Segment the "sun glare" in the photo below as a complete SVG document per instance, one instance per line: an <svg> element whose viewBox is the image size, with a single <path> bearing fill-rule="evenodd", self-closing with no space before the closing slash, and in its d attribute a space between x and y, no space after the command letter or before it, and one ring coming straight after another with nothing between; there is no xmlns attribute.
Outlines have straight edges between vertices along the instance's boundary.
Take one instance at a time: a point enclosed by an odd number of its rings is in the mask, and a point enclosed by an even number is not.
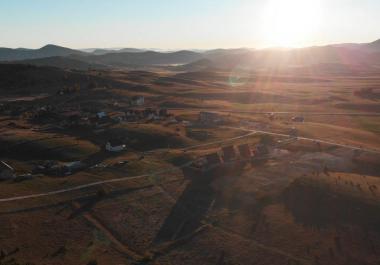
<svg viewBox="0 0 380 265"><path fill-rule="evenodd" d="M271 0L266 7L262 15L261 27L262 33L267 43L271 46L296 47L301 46L311 39L321 21L321 8L317 0Z"/></svg>

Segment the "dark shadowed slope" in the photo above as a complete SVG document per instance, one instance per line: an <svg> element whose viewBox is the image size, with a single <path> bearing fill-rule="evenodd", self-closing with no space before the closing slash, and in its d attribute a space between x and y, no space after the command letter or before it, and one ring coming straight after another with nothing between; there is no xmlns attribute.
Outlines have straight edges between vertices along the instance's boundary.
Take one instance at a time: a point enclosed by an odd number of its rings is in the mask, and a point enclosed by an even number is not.
<svg viewBox="0 0 380 265"><path fill-rule="evenodd" d="M42 66L41 67L23 64L0 64L0 95L32 95L41 93L54 94L63 88L74 88L82 90L90 89L98 87L115 87L115 88L141 91L141 88L128 82L117 81L112 78L100 76L86 71L70 71L57 68L54 67Z"/></svg>
<svg viewBox="0 0 380 265"><path fill-rule="evenodd" d="M111 53L102 55L94 56L76 56L77 59L84 60L87 62L116 66L144 65L159 65L180 64L184 64L192 62L202 58L202 54L194 52L188 51L180 51L168 53L164 53L152 51L147 51L145 52L131 52Z"/></svg>
<svg viewBox="0 0 380 265"><path fill-rule="evenodd" d="M93 69L105 69L108 67L106 66L101 64L91 63L87 63L87 62L76 59L70 57L54 56L55 57L50 57L34 59L16 61L15 63L20 64L28 64L38 66L49 66L68 69L84 70Z"/></svg>

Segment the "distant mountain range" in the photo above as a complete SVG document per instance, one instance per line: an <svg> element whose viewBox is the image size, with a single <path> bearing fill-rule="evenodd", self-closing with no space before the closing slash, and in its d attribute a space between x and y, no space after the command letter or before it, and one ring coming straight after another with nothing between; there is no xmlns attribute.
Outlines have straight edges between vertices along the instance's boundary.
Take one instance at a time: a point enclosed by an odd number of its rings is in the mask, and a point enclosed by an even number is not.
<svg viewBox="0 0 380 265"><path fill-rule="evenodd" d="M230 69L236 67L251 69L257 69L274 68L279 69L295 67L326 66L336 69L344 69L348 66L357 67L380 67L380 39L374 42L361 44L349 43L310 47L295 49L264 49L260 50L248 49L220 49L204 51L192 51L186 50L171 52L162 52L132 48L114 49L91 49L84 51L76 50L54 45L47 45L39 49L20 49L0 48L0 60L9 63L19 63L43 66L42 65L83 70L90 68L100 69L107 68L121 68L168 67L182 71L187 71L207 69Z"/></svg>
<svg viewBox="0 0 380 265"><path fill-rule="evenodd" d="M90 53L94 55L102 55L110 53L121 53L126 52L135 53L144 52L147 50L143 49L131 48L113 49L105 49L97 48L95 49L83 50Z"/></svg>

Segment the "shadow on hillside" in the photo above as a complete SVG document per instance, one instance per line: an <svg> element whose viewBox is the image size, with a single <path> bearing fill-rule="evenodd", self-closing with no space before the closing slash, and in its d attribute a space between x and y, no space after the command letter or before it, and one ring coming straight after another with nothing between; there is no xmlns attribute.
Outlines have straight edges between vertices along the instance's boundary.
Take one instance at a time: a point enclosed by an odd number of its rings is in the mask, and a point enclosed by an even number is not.
<svg viewBox="0 0 380 265"><path fill-rule="evenodd" d="M380 206L372 204L358 198L350 197L330 192L328 187L312 185L309 182L297 181L290 185L284 193L283 199L287 208L294 217L295 221L304 225L317 228L324 228L331 225L335 225L340 227L346 225L357 225L366 230L372 230L380 235Z"/></svg>
<svg viewBox="0 0 380 265"><path fill-rule="evenodd" d="M42 210L46 210L61 207L55 214L59 214L62 210L66 209L71 202L75 201L81 204L83 206L79 209L82 213L86 211L91 210L93 206L95 206L99 201L113 199L130 193L139 190L149 188L154 186L151 185L140 187L134 188L130 188L122 189L110 192L99 197L99 189L94 189L89 195L90 191L85 193L87 194L78 198L72 198L65 199L61 201L48 204L27 207L15 209L4 211L0 211L0 216L5 215L23 213L27 213L34 212ZM76 216L81 212L76 212L71 218Z"/></svg>
<svg viewBox="0 0 380 265"><path fill-rule="evenodd" d="M177 201L172 210L154 239L153 243L158 244L166 241L175 240L184 236L188 235L201 226L201 220L207 212L215 196L214 191L208 183L191 182L184 191Z"/></svg>

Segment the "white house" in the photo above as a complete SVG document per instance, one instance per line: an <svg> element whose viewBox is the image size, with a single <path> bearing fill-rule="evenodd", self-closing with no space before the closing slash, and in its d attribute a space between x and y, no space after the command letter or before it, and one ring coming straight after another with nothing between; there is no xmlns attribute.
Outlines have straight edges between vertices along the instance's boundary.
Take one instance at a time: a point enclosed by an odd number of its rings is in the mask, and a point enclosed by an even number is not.
<svg viewBox="0 0 380 265"><path fill-rule="evenodd" d="M3 161L0 161L0 180L6 180L11 179L15 177L14 170L10 165Z"/></svg>
<svg viewBox="0 0 380 265"><path fill-rule="evenodd" d="M126 145L118 141L109 141L107 142L105 147L107 151L112 152L120 152L124 150L125 150L126 146Z"/></svg>

